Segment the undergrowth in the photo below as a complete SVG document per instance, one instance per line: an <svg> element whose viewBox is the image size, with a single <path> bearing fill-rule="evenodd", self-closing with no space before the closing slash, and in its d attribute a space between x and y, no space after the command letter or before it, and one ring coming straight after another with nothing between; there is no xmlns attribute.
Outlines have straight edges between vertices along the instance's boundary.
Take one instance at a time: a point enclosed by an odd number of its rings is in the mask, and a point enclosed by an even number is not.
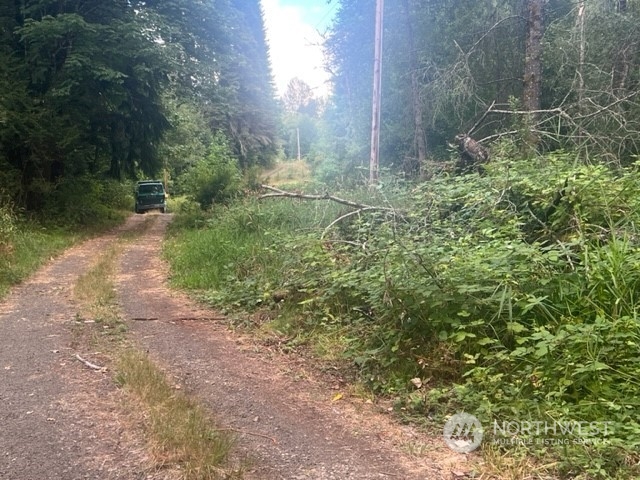
<svg viewBox="0 0 640 480"><path fill-rule="evenodd" d="M58 254L71 245L85 236L81 233L71 231L56 227L46 227L36 222L17 222L11 232L5 236L0 244L0 299L6 294L10 287L24 280L53 256Z"/></svg>
<svg viewBox="0 0 640 480"><path fill-rule="evenodd" d="M572 155L559 153L521 162L507 146L481 175L449 176L444 173L416 186L392 182L375 192L353 190L342 195L368 204L395 205L396 212L370 210L351 215L348 208L336 204L280 199L249 199L202 214L186 205L174 227L174 236L167 249L176 285L195 290L218 307L248 310L268 309L274 312L268 327L297 342L307 342L353 365L372 391L395 398L398 409L417 419L431 418L438 422L461 409L476 415L486 427L511 422L534 424L591 424L587 433L544 431L548 438L526 429L506 433L487 427L484 448L496 459L523 451L546 466L545 473L567 478L630 478L640 475L640 424L637 417L640 370L640 324L636 304L640 284L639 205L640 174L636 166L624 170L576 163Z"/></svg>
<svg viewBox="0 0 640 480"><path fill-rule="evenodd" d="M99 182L80 179L62 182L43 193L41 200L43 204L39 210L28 212L18 207L12 202L11 197L0 188L0 299L4 296L11 286L21 282L54 256L73 244L94 235L102 233L122 223L131 210L129 205L132 201L129 186L112 181Z"/></svg>

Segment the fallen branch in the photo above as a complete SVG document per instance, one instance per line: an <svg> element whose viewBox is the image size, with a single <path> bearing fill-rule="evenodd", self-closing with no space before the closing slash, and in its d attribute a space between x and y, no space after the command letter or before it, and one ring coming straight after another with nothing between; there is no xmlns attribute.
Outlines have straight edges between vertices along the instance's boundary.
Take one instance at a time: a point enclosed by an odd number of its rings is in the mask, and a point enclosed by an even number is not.
<svg viewBox="0 0 640 480"><path fill-rule="evenodd" d="M102 367L92 363L87 360L83 359L79 354L75 354L75 358L81 362L86 366L92 369L100 371L106 371L106 367Z"/></svg>
<svg viewBox="0 0 640 480"><path fill-rule="evenodd" d="M330 223L325 229L322 234L320 238L323 239L324 237L333 226L344 219L349 217L371 209L372 208L362 208L350 212L339 217Z"/></svg>
<svg viewBox="0 0 640 480"><path fill-rule="evenodd" d="M484 120L487 116L492 110L492 109L495 105L495 99L488 108L480 118L474 125L467 133L467 136L471 136L472 134Z"/></svg>
<svg viewBox="0 0 640 480"><path fill-rule="evenodd" d="M391 212L396 213L395 209L388 207L374 206L355 202L337 197L329 194L315 195L305 194L297 192L292 192L286 191L267 185L261 185L261 188L274 192L269 194L264 194L259 197L261 199L279 197L295 198L309 200L329 200L344 205L361 210L374 210Z"/></svg>

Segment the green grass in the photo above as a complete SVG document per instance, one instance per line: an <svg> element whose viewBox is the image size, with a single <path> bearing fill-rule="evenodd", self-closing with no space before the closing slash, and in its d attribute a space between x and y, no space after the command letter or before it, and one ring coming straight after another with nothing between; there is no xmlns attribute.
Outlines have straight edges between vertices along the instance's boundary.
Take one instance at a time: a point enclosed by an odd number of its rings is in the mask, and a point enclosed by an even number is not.
<svg viewBox="0 0 640 480"><path fill-rule="evenodd" d="M103 251L89 270L83 274L79 276L74 286L74 295L80 306L83 316L93 320L99 328L93 331L92 342L107 352L112 345L107 344L107 339L117 346L122 342L127 331L127 325L120 317L118 310L114 278L117 260L122 250L123 242L116 242ZM76 330L76 334L81 333Z"/></svg>
<svg viewBox="0 0 640 480"><path fill-rule="evenodd" d="M271 185L276 186L291 185L293 184L302 186L309 183L311 179L311 169L308 163L303 160L293 160L278 163L276 166L262 173L261 176L262 182Z"/></svg>
<svg viewBox="0 0 640 480"><path fill-rule="evenodd" d="M198 290L217 290L233 282L260 277L260 283L275 285L280 283L283 264L288 262L287 256L283 256L274 244L281 246L290 238L312 232L316 233L329 223L340 209L337 205L326 202L304 202L288 199L263 200L248 199L235 204L232 208L221 207L206 213L192 209L178 213L178 217L172 226L172 234L165 248L165 254L172 266L172 280L177 287Z"/></svg>
<svg viewBox="0 0 640 480"><path fill-rule="evenodd" d="M4 297L11 286L21 282L28 277L36 270L52 258L67 248L85 237L85 235L58 228L45 228L35 224L27 224L21 226L19 230L13 234L7 247L0 252L0 298Z"/></svg>
<svg viewBox="0 0 640 480"><path fill-rule="evenodd" d="M185 480L204 480L241 478L241 473L228 471L228 459L235 440L230 432L215 427L213 421L204 409L189 397L179 392L167 381L166 376L149 358L146 354L136 350L129 350L120 355L117 367L116 381L137 401L139 410L144 411L144 423L148 431L149 439L156 464L169 466L176 465L180 467L181 477Z"/></svg>
<svg viewBox="0 0 640 480"><path fill-rule="evenodd" d="M105 209L104 216L92 218L82 225L78 224L66 224L60 219L26 221L13 213L9 219L11 223L7 233L0 231L0 299L4 297L11 287L23 281L42 266L69 247L90 237L101 234L124 222L130 212L116 209Z"/></svg>

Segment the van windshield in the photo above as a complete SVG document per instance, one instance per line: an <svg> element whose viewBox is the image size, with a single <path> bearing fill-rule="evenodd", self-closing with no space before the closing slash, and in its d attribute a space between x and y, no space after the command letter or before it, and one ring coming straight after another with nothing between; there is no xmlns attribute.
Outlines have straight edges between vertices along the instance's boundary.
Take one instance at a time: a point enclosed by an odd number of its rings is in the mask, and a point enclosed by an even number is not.
<svg viewBox="0 0 640 480"><path fill-rule="evenodd" d="M143 185L139 185L138 192L142 194L159 194L163 193L163 186L160 184L141 184Z"/></svg>

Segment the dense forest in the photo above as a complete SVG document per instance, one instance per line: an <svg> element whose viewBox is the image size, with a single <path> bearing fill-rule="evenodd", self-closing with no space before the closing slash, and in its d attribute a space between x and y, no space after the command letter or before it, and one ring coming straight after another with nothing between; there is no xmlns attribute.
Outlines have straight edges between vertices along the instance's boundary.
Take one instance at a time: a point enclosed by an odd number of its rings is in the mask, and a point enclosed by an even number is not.
<svg viewBox="0 0 640 480"><path fill-rule="evenodd" d="M32 210L44 208L49 201L70 201L64 196L88 194L85 179L122 179L158 175L164 168L177 175L197 162L214 142L215 134L224 139L241 168L271 162L277 151L278 114L269 65L259 1L219 1L203 2L181 1L42 1L2 2L0 13L2 28L0 119L0 166L3 190L20 205Z"/></svg>
<svg viewBox="0 0 640 480"><path fill-rule="evenodd" d="M328 98L319 97L302 81L294 78L280 100L275 94L259 0L75 1L33 0L0 3L0 261L8 266L20 250L20 230L32 228L25 218L78 226L129 208L132 180L155 176L167 179L176 216L165 251L175 283L233 315L239 325L275 335L287 349L306 348L373 394L392 399L396 414L431 429L457 410L474 413L481 421L580 422L595 425L585 437L565 436L540 445L528 430L500 440L487 431L483 447L489 478L638 478L640 474L638 405L640 342L638 295L640 288L640 2L632 0L386 0L382 56L381 175L379 185L367 185L371 131L375 0L330 0L336 15L323 43L332 84Z"/></svg>
<svg viewBox="0 0 640 480"><path fill-rule="evenodd" d="M259 1L60 2L44 1L5 2L2 6L2 73L0 113L0 156L3 190L23 207L39 210L59 184L77 178L120 179L156 175L167 169L174 181L205 156L212 146L222 141L243 171L255 165L270 165L280 155L297 156L292 130L298 128L301 154L324 161L324 167L347 171L368 160L375 1L340 1L324 45L333 89L329 99L318 99L304 82L293 79L280 104L275 97ZM381 162L390 169L416 178L430 160L447 158L455 135L466 133L486 144L505 138L517 138L538 152L570 149L587 159L630 164L638 150L638 4L619 0L577 1L554 0L473 2L464 0L445 2L396 0L387 2L384 26Z"/></svg>

